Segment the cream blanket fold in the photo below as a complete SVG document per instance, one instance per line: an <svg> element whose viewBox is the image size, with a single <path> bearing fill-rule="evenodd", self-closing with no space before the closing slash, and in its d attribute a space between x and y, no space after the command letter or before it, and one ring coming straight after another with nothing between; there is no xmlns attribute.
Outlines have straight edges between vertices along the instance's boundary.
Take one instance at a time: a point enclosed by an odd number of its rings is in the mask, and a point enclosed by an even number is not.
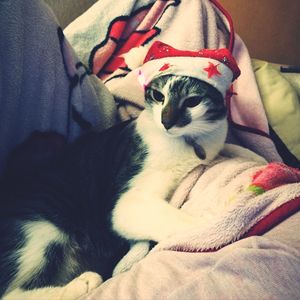
<svg viewBox="0 0 300 300"><path fill-rule="evenodd" d="M194 231L175 236L158 244L155 250L170 249L184 251L215 251L242 238L262 234L292 214L300 209L300 170L289 167L281 163L271 163L267 164L262 161L250 159L238 155L236 146L230 146L235 148L214 162L203 171L201 166L193 172L201 174L195 184L190 188L191 177L189 176L183 181L171 200L172 204L199 218L199 225ZM227 156L234 153L233 157ZM237 150L243 153L243 149Z"/></svg>

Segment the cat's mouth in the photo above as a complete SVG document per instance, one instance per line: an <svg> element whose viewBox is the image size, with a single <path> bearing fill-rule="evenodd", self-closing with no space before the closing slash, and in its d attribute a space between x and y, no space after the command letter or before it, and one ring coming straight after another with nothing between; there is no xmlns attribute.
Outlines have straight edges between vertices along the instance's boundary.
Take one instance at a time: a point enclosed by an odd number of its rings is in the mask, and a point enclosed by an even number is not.
<svg viewBox="0 0 300 300"><path fill-rule="evenodd" d="M163 126L162 126L165 132L168 136L177 137L182 137L183 135L182 130L179 130L181 129L175 126L171 127L172 128L167 129Z"/></svg>

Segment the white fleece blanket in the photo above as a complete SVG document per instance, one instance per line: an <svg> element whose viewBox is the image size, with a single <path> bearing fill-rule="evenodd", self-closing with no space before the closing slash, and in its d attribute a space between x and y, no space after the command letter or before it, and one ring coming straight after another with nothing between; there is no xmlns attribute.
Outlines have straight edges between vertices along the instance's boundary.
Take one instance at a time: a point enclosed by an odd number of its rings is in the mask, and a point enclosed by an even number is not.
<svg viewBox="0 0 300 300"><path fill-rule="evenodd" d="M199 225L193 230L173 236L166 240L160 242L152 251L171 250L189 252L206 252L215 251L240 239L255 235L261 235L300 209L300 170L289 167L281 163L268 163L262 158L241 147L233 145L226 145L222 155L208 166L200 166L193 170L183 181L175 192L170 203L174 206L183 210L199 219ZM144 241L133 246L131 250L116 267L114 275L129 269L136 262L149 252L149 245Z"/></svg>
<svg viewBox="0 0 300 300"><path fill-rule="evenodd" d="M292 214L300 208L300 171L279 163L272 163L268 164L239 157L228 158L224 157L207 168L190 190L187 187L185 197L180 197L181 201L185 199L183 203L176 201L178 196L175 194L172 202L190 214L199 217L200 225L193 231L173 237L160 243L155 250L168 249L186 251L214 251L247 236L262 234L285 218ZM178 193L191 181L188 176L178 189ZM194 172L201 172L201 167Z"/></svg>
<svg viewBox="0 0 300 300"><path fill-rule="evenodd" d="M148 254L149 248L147 241L134 244L131 250L116 267L114 277L103 284L84 299L103 299L107 300L120 299L177 299L299 299L300 291L299 283L300 277L300 256L299 213L293 214L300 209L300 171L279 163L268 164L263 160L244 156L245 151L234 148L230 155L225 153L212 165L195 169L182 183L172 198L172 204L199 218L199 226L193 230L160 242Z"/></svg>

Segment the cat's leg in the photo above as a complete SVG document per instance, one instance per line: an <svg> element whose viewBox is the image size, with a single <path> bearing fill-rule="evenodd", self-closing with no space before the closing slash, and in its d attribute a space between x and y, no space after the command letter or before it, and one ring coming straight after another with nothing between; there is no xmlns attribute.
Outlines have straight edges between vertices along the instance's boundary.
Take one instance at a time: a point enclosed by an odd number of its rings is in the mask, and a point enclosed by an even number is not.
<svg viewBox="0 0 300 300"><path fill-rule="evenodd" d="M172 235L179 233L184 232L196 227L200 223L198 219L172 206L163 199L158 198L156 194L146 194L133 189L130 190L121 197L117 203L112 213L112 219L113 229L116 231L122 236L128 239L147 240L160 241Z"/></svg>
<svg viewBox="0 0 300 300"><path fill-rule="evenodd" d="M22 300L63 299L76 299L103 283L100 275L92 272L88 272L84 273L67 284L66 283L78 274L79 268L77 261L70 253L69 236L52 223L46 220L36 220L34 221L19 222L16 226L7 227L7 241L8 235L13 240L13 230L19 227L20 235L19 246L12 247L1 253L0 261L1 279L0 285L6 285L4 300ZM8 248L10 243L6 243L4 248Z"/></svg>
<svg viewBox="0 0 300 300"><path fill-rule="evenodd" d="M150 243L147 241L141 241L135 243L131 245L130 249L127 253L118 263L115 267L113 271L113 276L115 276L119 274L129 270L136 263L142 259L148 254L150 247Z"/></svg>
<svg viewBox="0 0 300 300"><path fill-rule="evenodd" d="M61 287L48 287L30 290L24 290L19 288L14 290L6 295L2 300L41 300L45 299L58 300L74 300L79 298L87 294L99 286L102 282L101 276L96 273L92 272L86 272L81 275L73 280L65 286Z"/></svg>

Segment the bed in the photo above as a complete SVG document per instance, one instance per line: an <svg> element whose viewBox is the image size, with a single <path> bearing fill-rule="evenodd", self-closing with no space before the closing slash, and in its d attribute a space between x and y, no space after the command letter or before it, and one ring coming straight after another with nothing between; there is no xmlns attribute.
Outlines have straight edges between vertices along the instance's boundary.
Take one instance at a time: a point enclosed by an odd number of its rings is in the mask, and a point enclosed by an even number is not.
<svg viewBox="0 0 300 300"><path fill-rule="evenodd" d="M83 299L271 299L300 299L300 236L299 232L300 214L300 177L299 173L300 147L300 106L299 102L300 88L300 75L293 72L285 73L280 70L281 65L250 58L246 45L240 37L236 34L233 50L243 74L233 88L229 108L230 133L228 138L230 143L239 145L254 151L258 156L235 149L220 156L217 162L205 168L200 167L181 183L171 200L172 204L191 213L197 213L203 217L203 227L184 236L175 236L157 245L149 252L148 242L136 244L115 270L114 276ZM146 47L154 40L160 39L180 48L200 48L204 44L210 47L227 44L228 36L228 26L224 11L213 2L205 1L156 1L155 6L151 0L135 1L108 1L83 1L83 6L78 8L77 14L81 13L63 32L81 60L83 68L97 75L113 95L123 99L118 105L118 116L123 120L136 117L143 106L140 94L135 92L136 86L131 75L141 62L137 59L140 52L134 52L134 62L125 56L131 48ZM72 12L65 24L75 17ZM46 1L56 8L55 1ZM85 11L86 7L96 3Z"/></svg>

